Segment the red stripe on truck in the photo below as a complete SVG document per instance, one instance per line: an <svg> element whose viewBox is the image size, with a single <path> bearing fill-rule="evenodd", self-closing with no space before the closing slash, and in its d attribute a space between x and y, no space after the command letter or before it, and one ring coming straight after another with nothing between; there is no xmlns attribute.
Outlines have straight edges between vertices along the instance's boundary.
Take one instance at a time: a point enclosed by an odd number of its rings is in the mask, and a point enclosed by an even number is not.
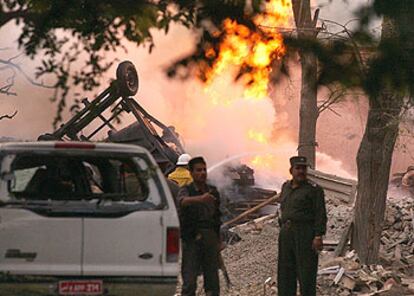
<svg viewBox="0 0 414 296"><path fill-rule="evenodd" d="M80 143L62 142L56 142L54 147L58 149L95 149L95 144L89 143Z"/></svg>
<svg viewBox="0 0 414 296"><path fill-rule="evenodd" d="M177 227L168 227L167 230L167 236L166 257L166 261L169 262L178 262L179 253L180 249L179 243L180 239L180 235L179 228Z"/></svg>

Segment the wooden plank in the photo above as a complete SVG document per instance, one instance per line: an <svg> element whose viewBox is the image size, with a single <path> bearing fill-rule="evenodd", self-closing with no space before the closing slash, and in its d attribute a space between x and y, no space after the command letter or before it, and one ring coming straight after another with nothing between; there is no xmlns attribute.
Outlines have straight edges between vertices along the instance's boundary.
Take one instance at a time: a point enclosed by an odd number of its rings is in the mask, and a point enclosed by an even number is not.
<svg viewBox="0 0 414 296"><path fill-rule="evenodd" d="M345 248L348 244L349 239L352 233L353 227L353 222L351 222L345 229L337 246L334 252L334 256L337 257L341 256L344 254Z"/></svg>
<svg viewBox="0 0 414 296"><path fill-rule="evenodd" d="M270 204L279 200L280 196L280 194L276 194L263 202L252 208L242 213L236 217L224 223L223 224L223 225L228 226L233 224L241 220L251 214Z"/></svg>

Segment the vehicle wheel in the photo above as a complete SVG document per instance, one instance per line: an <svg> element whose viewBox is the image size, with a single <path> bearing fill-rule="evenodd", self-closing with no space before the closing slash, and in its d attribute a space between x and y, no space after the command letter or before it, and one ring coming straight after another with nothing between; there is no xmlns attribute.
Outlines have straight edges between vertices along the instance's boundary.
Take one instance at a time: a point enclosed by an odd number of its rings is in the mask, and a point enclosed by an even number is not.
<svg viewBox="0 0 414 296"><path fill-rule="evenodd" d="M132 62L128 61L124 61L118 65L116 73L117 80L119 83L119 92L122 97L127 97L135 95L137 93L139 86L139 81L137 72L135 67Z"/></svg>

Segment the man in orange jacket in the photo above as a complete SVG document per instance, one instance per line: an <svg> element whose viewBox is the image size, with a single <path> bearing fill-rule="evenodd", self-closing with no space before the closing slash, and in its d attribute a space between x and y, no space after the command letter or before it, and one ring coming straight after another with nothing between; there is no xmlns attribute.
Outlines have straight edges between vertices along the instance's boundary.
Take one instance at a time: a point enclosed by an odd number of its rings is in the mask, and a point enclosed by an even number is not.
<svg viewBox="0 0 414 296"><path fill-rule="evenodd" d="M190 173L188 169L188 163L192 157L188 154L183 154L179 156L179 157L176 164L176 168L173 172L168 175L168 179L173 181L177 183L180 187L187 185L193 182L193 180Z"/></svg>

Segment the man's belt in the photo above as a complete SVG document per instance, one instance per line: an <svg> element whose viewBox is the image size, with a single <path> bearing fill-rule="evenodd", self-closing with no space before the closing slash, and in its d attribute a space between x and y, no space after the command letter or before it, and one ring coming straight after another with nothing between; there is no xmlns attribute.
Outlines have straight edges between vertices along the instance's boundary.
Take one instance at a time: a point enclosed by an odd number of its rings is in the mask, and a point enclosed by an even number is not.
<svg viewBox="0 0 414 296"><path fill-rule="evenodd" d="M313 225L314 221L315 220L296 220L288 219L284 221L281 220L280 223L283 226L300 225L308 224L306 225L310 225L309 224Z"/></svg>
<svg viewBox="0 0 414 296"><path fill-rule="evenodd" d="M198 221L200 222L196 223L196 228L199 229L214 229L218 226L216 224L211 222L205 221Z"/></svg>

